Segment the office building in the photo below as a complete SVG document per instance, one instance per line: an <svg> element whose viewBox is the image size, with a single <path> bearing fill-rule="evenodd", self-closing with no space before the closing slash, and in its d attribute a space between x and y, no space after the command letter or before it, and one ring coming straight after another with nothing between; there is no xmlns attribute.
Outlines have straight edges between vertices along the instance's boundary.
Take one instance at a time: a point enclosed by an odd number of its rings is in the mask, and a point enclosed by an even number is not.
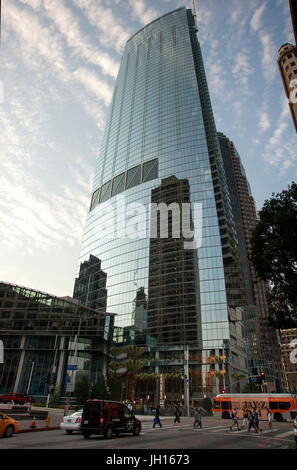
<svg viewBox="0 0 297 470"><path fill-rule="evenodd" d="M85 263L91 255L101 260L101 268L106 274L106 309L115 313L115 342L133 342L140 335L149 352L158 358L157 373L172 371L188 377L191 397L211 395L223 387L233 390L234 374L247 374L246 349L243 336L243 310L246 300L236 231L200 46L198 41L196 20L192 10L183 7L162 16L141 29L127 41L113 94L95 174L91 203L81 246L80 263ZM160 203L167 207L155 228L168 226L168 235L152 235L152 212ZM186 210L186 222L182 218L181 208ZM173 202L177 214L169 208Z"/></svg>
<svg viewBox="0 0 297 470"><path fill-rule="evenodd" d="M97 378L106 372L108 341L111 335L109 328L111 315L103 314L79 304L77 300L57 297L43 292L21 286L0 282L0 325L1 339L4 345L4 362L0 366L0 393L15 392L32 394L36 400L43 401L53 387L58 387L61 397L73 391L76 381L84 377L91 383L96 383Z"/></svg>
<svg viewBox="0 0 297 470"><path fill-rule="evenodd" d="M251 243L251 232L257 223L257 212L255 203L247 177L239 154L233 142L222 133L218 133L219 139L230 196L239 246L241 264L247 301L244 307L244 334L246 342L250 375L258 375L261 371L265 371L266 389L280 391L283 387L283 371L281 363L281 355L280 342L276 330L267 325L269 313L266 297L266 284L258 279L249 258Z"/></svg>

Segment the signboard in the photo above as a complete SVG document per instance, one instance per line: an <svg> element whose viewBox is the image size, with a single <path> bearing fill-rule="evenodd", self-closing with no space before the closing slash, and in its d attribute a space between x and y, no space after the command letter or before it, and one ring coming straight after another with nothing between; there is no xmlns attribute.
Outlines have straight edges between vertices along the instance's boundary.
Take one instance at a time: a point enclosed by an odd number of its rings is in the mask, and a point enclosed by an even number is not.
<svg viewBox="0 0 297 470"><path fill-rule="evenodd" d="M77 370L78 368L78 366L76 365L67 365L67 370Z"/></svg>

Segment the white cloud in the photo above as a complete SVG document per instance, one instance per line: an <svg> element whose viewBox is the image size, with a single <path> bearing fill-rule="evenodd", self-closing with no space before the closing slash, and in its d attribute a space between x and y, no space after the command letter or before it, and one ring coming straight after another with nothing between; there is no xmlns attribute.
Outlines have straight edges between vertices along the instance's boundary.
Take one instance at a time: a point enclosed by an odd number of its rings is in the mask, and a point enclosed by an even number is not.
<svg viewBox="0 0 297 470"><path fill-rule="evenodd" d="M280 170L280 175L283 176L297 158L296 139L292 120L288 104L286 100L284 100L282 109L279 120L273 134L270 138L264 149L264 158L271 166L277 166Z"/></svg>
<svg viewBox="0 0 297 470"><path fill-rule="evenodd" d="M268 114L266 111L262 111L260 114L259 125L261 131L264 132L265 132L270 128L271 124L269 119Z"/></svg>
<svg viewBox="0 0 297 470"><path fill-rule="evenodd" d="M129 5L131 8L132 12L132 16L137 19L144 25L146 25L161 15L160 14L157 10L147 6L146 2L143 0L128 0Z"/></svg>
<svg viewBox="0 0 297 470"><path fill-rule="evenodd" d="M262 27L262 16L266 8L266 2L264 2L254 13L251 19L250 24L252 30L256 32Z"/></svg>
<svg viewBox="0 0 297 470"><path fill-rule="evenodd" d="M126 42L128 40L132 33L128 27L123 27L120 22L118 15L115 14L111 8L106 8L101 0L72 0L73 5L83 11L91 25L95 27L100 33L98 39L101 44L106 47L114 47L117 52L121 53Z"/></svg>

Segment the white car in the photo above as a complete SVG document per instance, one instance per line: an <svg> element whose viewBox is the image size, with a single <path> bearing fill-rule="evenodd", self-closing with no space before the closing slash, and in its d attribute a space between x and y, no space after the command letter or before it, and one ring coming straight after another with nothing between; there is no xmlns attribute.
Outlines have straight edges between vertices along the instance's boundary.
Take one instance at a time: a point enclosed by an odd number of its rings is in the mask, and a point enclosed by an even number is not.
<svg viewBox="0 0 297 470"><path fill-rule="evenodd" d="M80 410L70 415L64 416L60 424L60 429L61 429L65 430L67 434L71 434L75 431L80 431L81 422L82 418L82 410Z"/></svg>
<svg viewBox="0 0 297 470"><path fill-rule="evenodd" d="M297 446L297 415L294 420L293 427L294 431L294 435L296 444Z"/></svg>

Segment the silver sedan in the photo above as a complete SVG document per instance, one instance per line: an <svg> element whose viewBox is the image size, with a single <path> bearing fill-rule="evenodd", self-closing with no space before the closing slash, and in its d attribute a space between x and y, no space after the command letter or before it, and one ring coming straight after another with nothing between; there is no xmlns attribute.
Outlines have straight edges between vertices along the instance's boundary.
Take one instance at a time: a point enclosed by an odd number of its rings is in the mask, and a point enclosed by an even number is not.
<svg viewBox="0 0 297 470"><path fill-rule="evenodd" d="M60 428L66 431L67 434L71 434L75 431L80 431L81 422L82 418L82 410L80 410L68 416L64 416L60 424Z"/></svg>

